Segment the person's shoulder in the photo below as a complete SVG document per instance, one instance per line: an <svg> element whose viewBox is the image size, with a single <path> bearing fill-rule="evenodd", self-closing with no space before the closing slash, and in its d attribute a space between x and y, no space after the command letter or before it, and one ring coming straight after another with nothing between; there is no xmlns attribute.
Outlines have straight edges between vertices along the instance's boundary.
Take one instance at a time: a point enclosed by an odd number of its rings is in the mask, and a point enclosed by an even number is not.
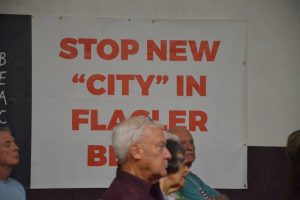
<svg viewBox="0 0 300 200"><path fill-rule="evenodd" d="M0 199L13 199L24 200L26 199L26 195L25 190L23 186L20 182L15 179L11 178L10 178L2 185L3 187L0 187ZM1 186L1 183L0 185Z"/></svg>
<svg viewBox="0 0 300 200"><path fill-rule="evenodd" d="M199 182L203 183L202 179L198 176L192 172L191 171L188 175L190 178L196 180L198 182Z"/></svg>
<svg viewBox="0 0 300 200"><path fill-rule="evenodd" d="M184 190L198 190L195 188L198 188L200 186L202 189L204 185L204 183L200 177L199 177L195 174L191 172L188 172L190 173L186 176L186 180L183 188L181 189Z"/></svg>
<svg viewBox="0 0 300 200"><path fill-rule="evenodd" d="M8 182L11 182L20 184L21 183L17 180L11 177L9 177L8 180Z"/></svg>
<svg viewBox="0 0 300 200"><path fill-rule="evenodd" d="M130 192L131 188L130 185L125 182L121 181L118 179L114 179L110 186L105 192L102 198L104 200L130 200L129 197L128 193L130 194L131 190Z"/></svg>
<svg viewBox="0 0 300 200"><path fill-rule="evenodd" d="M13 184L19 187L24 188L22 184L17 180L13 178L10 177L8 180L8 183Z"/></svg>

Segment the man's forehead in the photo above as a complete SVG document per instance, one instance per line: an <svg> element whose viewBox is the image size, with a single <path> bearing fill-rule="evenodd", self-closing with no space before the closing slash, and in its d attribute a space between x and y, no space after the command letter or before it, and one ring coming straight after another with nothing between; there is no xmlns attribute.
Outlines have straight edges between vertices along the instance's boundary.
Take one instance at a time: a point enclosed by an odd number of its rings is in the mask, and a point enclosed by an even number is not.
<svg viewBox="0 0 300 200"><path fill-rule="evenodd" d="M145 137L147 138L151 138L159 140L163 139L164 141L165 139L163 133L163 129L159 127L155 127L149 126L150 127L145 127Z"/></svg>
<svg viewBox="0 0 300 200"><path fill-rule="evenodd" d="M159 132L163 133L163 129L160 127L150 126L146 126L145 129L145 131L152 132Z"/></svg>
<svg viewBox="0 0 300 200"><path fill-rule="evenodd" d="M179 137L180 140L188 140L193 139L191 133L185 128L177 127L173 129L175 134Z"/></svg>
<svg viewBox="0 0 300 200"><path fill-rule="evenodd" d="M10 140L14 140L14 138L10 133L5 131L6 132L2 131L0 133L0 142L4 143L5 142Z"/></svg>

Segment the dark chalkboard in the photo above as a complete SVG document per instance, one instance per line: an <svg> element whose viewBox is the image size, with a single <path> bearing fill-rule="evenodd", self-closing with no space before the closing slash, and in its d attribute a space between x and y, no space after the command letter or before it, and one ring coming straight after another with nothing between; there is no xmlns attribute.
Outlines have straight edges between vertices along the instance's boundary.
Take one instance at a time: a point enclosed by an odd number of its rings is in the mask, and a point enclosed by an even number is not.
<svg viewBox="0 0 300 200"><path fill-rule="evenodd" d="M0 106L0 110L5 110L1 116L2 126L9 125L20 149L21 162L14 170L12 176L16 178L27 188L30 186L30 182L31 142L31 76L32 63L31 58L31 43L31 16L17 15L0 15L0 23L1 27L0 36L0 51L5 57L6 64L0 67L0 71L5 71L5 85L1 85L0 90L4 91L6 102L1 101Z"/></svg>

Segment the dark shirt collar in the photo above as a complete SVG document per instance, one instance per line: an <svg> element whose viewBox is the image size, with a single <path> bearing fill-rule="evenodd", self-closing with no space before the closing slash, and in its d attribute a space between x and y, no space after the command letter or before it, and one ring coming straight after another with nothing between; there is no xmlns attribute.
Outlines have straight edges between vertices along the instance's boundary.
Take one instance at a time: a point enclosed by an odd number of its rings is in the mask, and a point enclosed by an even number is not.
<svg viewBox="0 0 300 200"><path fill-rule="evenodd" d="M135 185L139 186L141 190L148 191L150 191L153 184L131 174L122 170L117 170L117 178L123 181L129 183L127 184Z"/></svg>

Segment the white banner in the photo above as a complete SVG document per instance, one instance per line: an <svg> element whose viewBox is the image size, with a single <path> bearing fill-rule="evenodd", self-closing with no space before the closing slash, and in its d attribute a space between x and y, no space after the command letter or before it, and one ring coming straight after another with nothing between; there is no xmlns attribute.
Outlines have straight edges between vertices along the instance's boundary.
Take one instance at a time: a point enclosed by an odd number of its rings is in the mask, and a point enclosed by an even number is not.
<svg viewBox="0 0 300 200"><path fill-rule="evenodd" d="M186 126L193 134L196 147L197 159L191 169L207 183L216 188L245 188L247 183L246 99L245 72L246 23L238 20L226 20L128 19L34 16L32 26L32 133L32 149L31 188L107 188L115 175L116 163L114 152L111 146L111 130L118 123L131 115L148 115L168 128L172 126Z"/></svg>

